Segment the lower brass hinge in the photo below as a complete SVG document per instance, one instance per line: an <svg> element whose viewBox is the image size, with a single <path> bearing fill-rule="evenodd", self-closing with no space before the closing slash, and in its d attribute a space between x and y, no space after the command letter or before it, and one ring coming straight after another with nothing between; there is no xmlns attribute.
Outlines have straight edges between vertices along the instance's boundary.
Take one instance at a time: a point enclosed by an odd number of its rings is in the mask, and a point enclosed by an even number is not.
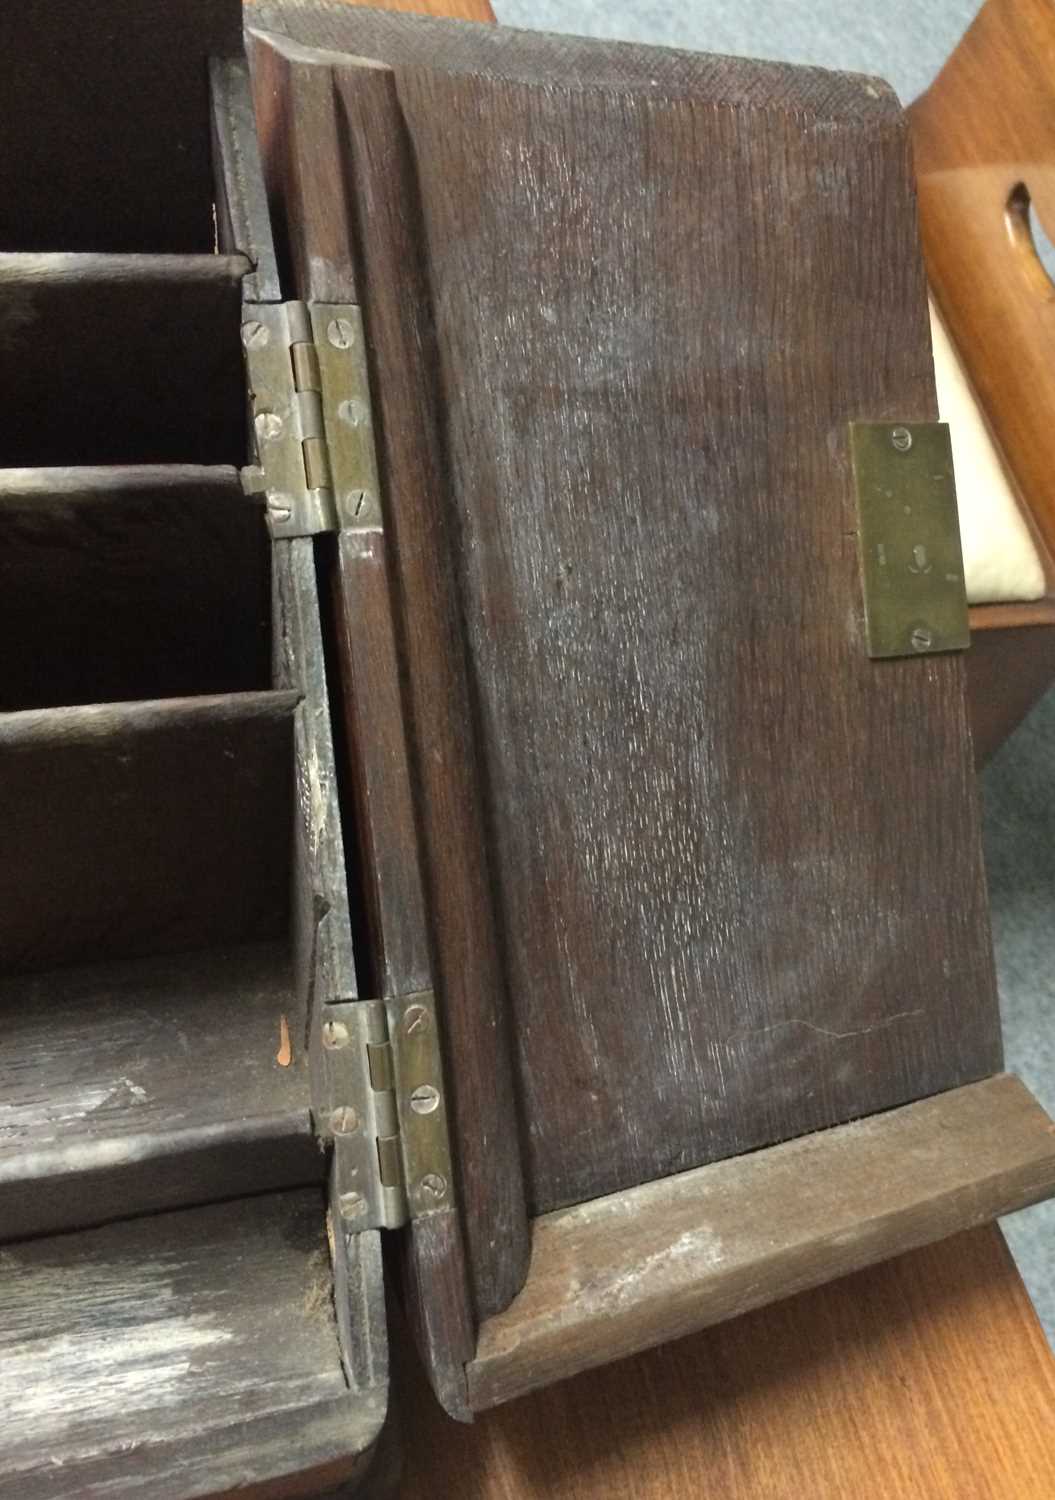
<svg viewBox="0 0 1055 1500"><path fill-rule="evenodd" d="M246 360L255 462L241 471L245 492L264 495L269 528L274 538L288 538L341 529L378 530L382 524L364 335L360 309L353 304L292 303L247 305L241 331Z"/></svg>
<svg viewBox="0 0 1055 1500"><path fill-rule="evenodd" d="M321 1136L333 1142L338 1207L348 1229L391 1228L453 1205L451 1158L434 995L429 991L386 1001L346 1001L325 1005L319 1056L317 1123Z"/></svg>

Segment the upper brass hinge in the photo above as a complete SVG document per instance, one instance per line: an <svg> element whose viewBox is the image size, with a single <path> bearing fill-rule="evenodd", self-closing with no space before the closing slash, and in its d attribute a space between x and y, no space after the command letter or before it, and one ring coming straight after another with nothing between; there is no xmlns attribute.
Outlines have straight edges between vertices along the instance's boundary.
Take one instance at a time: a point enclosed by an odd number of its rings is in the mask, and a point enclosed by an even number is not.
<svg viewBox="0 0 1055 1500"><path fill-rule="evenodd" d="M949 428L944 423L853 422L849 429L858 512L860 553L868 653L874 658L920 655L966 648L971 642Z"/></svg>
<svg viewBox="0 0 1055 1500"><path fill-rule="evenodd" d="M243 313L242 340L246 361L255 462L241 471L245 492L264 495L271 536L287 539L341 529L380 530L381 512L364 335L360 309L353 304L291 303L247 305Z"/></svg>
<svg viewBox="0 0 1055 1500"><path fill-rule="evenodd" d="M333 1142L338 1206L343 1220L350 1229L393 1228L454 1204L446 1105L434 995L429 991L385 1001L346 1001L325 1005L320 1048L320 1085L316 1113L320 1135Z"/></svg>

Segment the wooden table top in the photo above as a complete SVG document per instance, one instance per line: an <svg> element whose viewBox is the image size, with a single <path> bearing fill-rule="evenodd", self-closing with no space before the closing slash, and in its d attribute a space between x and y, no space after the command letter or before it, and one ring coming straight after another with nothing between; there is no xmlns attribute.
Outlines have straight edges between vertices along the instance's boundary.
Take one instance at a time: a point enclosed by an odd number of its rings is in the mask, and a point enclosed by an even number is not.
<svg viewBox="0 0 1055 1500"><path fill-rule="evenodd" d="M1045 1500L1055 1495L1055 1362L999 1228L987 1225L665 1347L578 1377L480 1416L471 1428L452 1423L441 1413L415 1366L404 1362L397 1380L407 1466L399 1500L543 1500L665 1500L700 1495L767 1500Z"/></svg>

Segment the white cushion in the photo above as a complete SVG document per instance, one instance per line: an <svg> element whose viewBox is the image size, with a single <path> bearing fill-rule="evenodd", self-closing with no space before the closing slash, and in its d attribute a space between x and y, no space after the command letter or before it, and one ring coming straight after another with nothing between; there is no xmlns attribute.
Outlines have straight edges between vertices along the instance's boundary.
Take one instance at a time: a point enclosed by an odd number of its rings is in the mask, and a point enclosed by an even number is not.
<svg viewBox="0 0 1055 1500"><path fill-rule="evenodd" d="M950 425L968 601L974 603L1029 601L1045 595L1045 578L1041 558L1015 497L1013 483L992 440L986 422L937 307L931 299L930 314L937 395L941 419Z"/></svg>

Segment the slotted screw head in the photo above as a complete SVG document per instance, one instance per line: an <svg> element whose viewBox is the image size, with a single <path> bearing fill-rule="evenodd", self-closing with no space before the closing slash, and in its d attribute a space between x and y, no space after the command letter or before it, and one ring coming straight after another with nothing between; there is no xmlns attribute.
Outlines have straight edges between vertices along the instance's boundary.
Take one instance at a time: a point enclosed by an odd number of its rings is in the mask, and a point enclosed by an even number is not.
<svg viewBox="0 0 1055 1500"><path fill-rule="evenodd" d="M352 347L355 341L355 330L353 325L349 320L341 318L332 319L327 328L327 336L332 346L343 350Z"/></svg>

